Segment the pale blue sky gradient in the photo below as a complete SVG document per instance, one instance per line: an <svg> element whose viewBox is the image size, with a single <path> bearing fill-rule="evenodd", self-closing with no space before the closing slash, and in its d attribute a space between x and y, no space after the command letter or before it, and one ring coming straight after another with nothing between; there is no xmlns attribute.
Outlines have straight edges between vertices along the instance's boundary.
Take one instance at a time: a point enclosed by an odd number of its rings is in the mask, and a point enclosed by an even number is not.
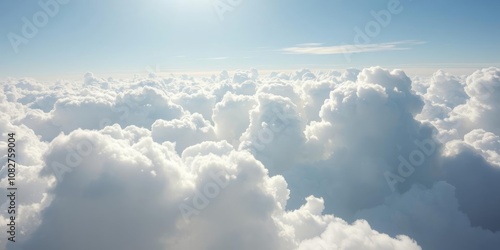
<svg viewBox="0 0 500 250"><path fill-rule="evenodd" d="M368 41L376 46L394 43L398 44L395 49L352 54L349 61L343 54L299 54L287 52L283 49L300 46L331 47L355 44L356 26L363 30L368 22L375 20L370 11L387 10L388 0L318 0L310 1L288 0L242 0L241 4L226 12L221 20L213 6L214 0L141 0L125 1L69 0L68 4L60 5L59 11L25 44L19 44L17 54L9 39L9 33L22 36L23 16L31 21L35 14L43 10L37 1L22 1L6 0L0 2L0 77L20 76L42 77L75 74L81 75L86 72L143 72L149 67L158 67L162 70L176 71L211 71L254 68L263 69L334 68L362 67L376 65L389 67L466 68L477 68L489 66L500 66L500 17L498 13L500 2L492 0L473 1L455 0L432 1L419 0L400 0L402 13L391 15L391 21Z"/></svg>

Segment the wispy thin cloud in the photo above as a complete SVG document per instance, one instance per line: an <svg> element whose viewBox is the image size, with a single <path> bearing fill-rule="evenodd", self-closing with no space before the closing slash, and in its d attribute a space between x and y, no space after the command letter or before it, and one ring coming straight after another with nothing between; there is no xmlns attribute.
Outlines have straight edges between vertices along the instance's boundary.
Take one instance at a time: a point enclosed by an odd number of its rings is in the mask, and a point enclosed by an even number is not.
<svg viewBox="0 0 500 250"><path fill-rule="evenodd" d="M299 44L293 47L289 47L279 50L286 54L299 54L322 55L344 54L349 53L361 53L370 52L385 51L406 50L411 49L410 46L426 43L422 41L410 40L406 40L404 41L400 41L384 43L368 44L351 44L328 46L320 46L323 44L317 43L313 43Z"/></svg>
<svg viewBox="0 0 500 250"><path fill-rule="evenodd" d="M304 47L311 47L311 46L315 47L323 45L323 43L301 43L303 44L298 44L295 46Z"/></svg>
<svg viewBox="0 0 500 250"><path fill-rule="evenodd" d="M199 58L199 60L225 60L229 58L227 57L213 57L209 58Z"/></svg>

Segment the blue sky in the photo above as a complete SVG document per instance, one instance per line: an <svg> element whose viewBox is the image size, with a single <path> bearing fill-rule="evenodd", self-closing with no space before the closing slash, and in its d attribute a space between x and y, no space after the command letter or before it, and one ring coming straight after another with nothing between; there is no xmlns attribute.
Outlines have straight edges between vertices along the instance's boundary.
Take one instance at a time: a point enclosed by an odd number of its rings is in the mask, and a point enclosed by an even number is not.
<svg viewBox="0 0 500 250"><path fill-rule="evenodd" d="M434 1L400 0L399 13L391 13L391 21L372 33L367 44L356 43L356 27L363 31L371 21L378 22L371 12L389 11L388 3L396 0L318 0L310 1L288 0L243 0L233 6L226 0L159 0L125 1L70 0L65 4L59 4L59 9L40 26L32 38L23 37L24 17L32 23L37 16L43 21L43 13L47 13L37 1L18 1L6 0L0 2L0 77L21 76L43 77L70 74L81 75L87 71L108 73L119 72L144 72L148 68L172 71L216 71L224 69L252 68L264 69L333 68L362 67L376 65L401 68L421 67L430 68L476 68L500 65L500 31L499 2L494 0L472 1L452 0ZM25 38L27 42L13 46L12 34ZM347 56L337 53L339 49L355 49L358 53ZM227 7L221 18L215 8L214 3Z"/></svg>

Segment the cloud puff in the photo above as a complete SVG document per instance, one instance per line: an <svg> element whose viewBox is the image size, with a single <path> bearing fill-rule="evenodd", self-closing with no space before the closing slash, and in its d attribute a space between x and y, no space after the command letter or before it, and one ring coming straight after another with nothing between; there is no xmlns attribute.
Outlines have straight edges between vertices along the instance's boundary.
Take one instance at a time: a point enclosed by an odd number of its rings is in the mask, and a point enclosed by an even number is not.
<svg viewBox="0 0 500 250"><path fill-rule="evenodd" d="M453 108L457 106L465 103L468 97L466 93L463 85L460 78L454 76L447 73L443 71L438 71L431 77L430 85L425 94L425 99L433 102L446 105L448 107Z"/></svg>
<svg viewBox="0 0 500 250"><path fill-rule="evenodd" d="M350 226L345 223L331 223L323 234L319 237L307 240L300 245L298 249L301 250L328 249L326 250L347 249L421 249L412 241L406 236L396 236L397 240L392 239L388 235L379 233L371 229L366 221L358 221L352 226ZM365 237L360 237L361 234Z"/></svg>
<svg viewBox="0 0 500 250"><path fill-rule="evenodd" d="M209 93L204 93L202 90L194 94L186 94L181 92L174 97L173 102L181 106L186 110L192 113L198 113L202 115L205 119L210 120L212 116L213 110L214 105L215 107L215 96Z"/></svg>
<svg viewBox="0 0 500 250"><path fill-rule="evenodd" d="M470 132L464 136L464 142L470 145L480 153L486 159L491 163L495 164L500 167L500 136L494 134L490 132L487 132L481 129L477 129Z"/></svg>
<svg viewBox="0 0 500 250"><path fill-rule="evenodd" d="M431 128L416 121L413 116L421 110L424 102L410 90L411 80L401 71L389 71L378 68L370 68L362 71L357 77L356 82L347 81L337 85L321 108L320 115L321 120L312 122L304 129L306 140L304 147L307 164L301 164L285 175L291 186L292 193L312 192L316 195L325 197L329 212L333 212L342 216L350 216L357 210L378 204L391 192L391 188L402 191L406 190L415 182L429 184L432 180L431 167L437 156L438 145L432 141L432 132ZM394 179L395 175L404 177ZM420 149L425 145L424 152Z"/></svg>
<svg viewBox="0 0 500 250"><path fill-rule="evenodd" d="M289 98L272 94L262 93L257 95L258 104L254 109L250 111L250 125L240 139L241 140L240 149L249 151L254 153L258 159L262 161L266 165L273 175L281 173L286 169L291 167L293 163L299 160L301 156L300 151L301 147L304 143L305 139L302 132L305 125L301 119L296 106Z"/></svg>
<svg viewBox="0 0 500 250"><path fill-rule="evenodd" d="M202 115L196 113L194 114L185 116L180 119L176 119L168 121L162 120L158 120L153 123L151 129L153 139L157 142L161 142L168 141L176 143L176 150L180 153L189 146L197 144L206 141L211 141L215 140L215 132L211 124L204 119Z"/></svg>
<svg viewBox="0 0 500 250"><path fill-rule="evenodd" d="M235 146L239 146L239 139L249 126L250 122L250 110L252 110L257 103L255 99L249 96L235 95L229 92L223 98L220 102L215 105L212 119L215 125L215 131L219 139L225 140L231 143Z"/></svg>

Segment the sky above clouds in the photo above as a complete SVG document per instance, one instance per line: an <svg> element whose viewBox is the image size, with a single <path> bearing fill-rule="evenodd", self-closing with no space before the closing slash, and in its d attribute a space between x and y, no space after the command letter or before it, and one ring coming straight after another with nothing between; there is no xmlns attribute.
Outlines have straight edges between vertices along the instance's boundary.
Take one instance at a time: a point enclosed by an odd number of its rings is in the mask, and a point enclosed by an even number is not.
<svg viewBox="0 0 500 250"><path fill-rule="evenodd" d="M42 1L0 1L0 83L0 225L0 250L98 249L121 250L216 250L249 249L275 250L500 249L500 66L498 2L494 1L355 0L277 1L251 0L165 0L119 1L40 0ZM15 242L8 241L6 225L12 221L8 208L8 133L15 133L17 201Z"/></svg>
<svg viewBox="0 0 500 250"><path fill-rule="evenodd" d="M258 0L250 1L195 0L95 1L61 0L58 11L43 25L37 28L38 32L25 43L17 44L17 54L7 34L14 33L22 36L23 17L30 21L43 9L37 1L1 1L0 6L0 33L5 35L0 39L1 65L0 76L49 76L73 74L82 75L81 71L104 72L109 74L132 71L142 73L149 67L163 71L214 71L254 67L261 69L332 68L367 67L375 64L388 67L431 68L429 74L438 68L468 68L467 73L471 73L471 68L499 65L499 51L496 46L500 41L498 16L496 10L499 6L498 1L486 0L477 2L465 1L420 1L400 0L389 19L382 18L379 24L380 29L372 28L373 36L356 40L357 28L362 31L373 21L378 21L371 13L389 10L389 1L369 1L365 0L271 1ZM355 44L357 49L347 51L360 52L347 57L330 49ZM291 53L292 48L305 47L322 48L324 53Z"/></svg>

